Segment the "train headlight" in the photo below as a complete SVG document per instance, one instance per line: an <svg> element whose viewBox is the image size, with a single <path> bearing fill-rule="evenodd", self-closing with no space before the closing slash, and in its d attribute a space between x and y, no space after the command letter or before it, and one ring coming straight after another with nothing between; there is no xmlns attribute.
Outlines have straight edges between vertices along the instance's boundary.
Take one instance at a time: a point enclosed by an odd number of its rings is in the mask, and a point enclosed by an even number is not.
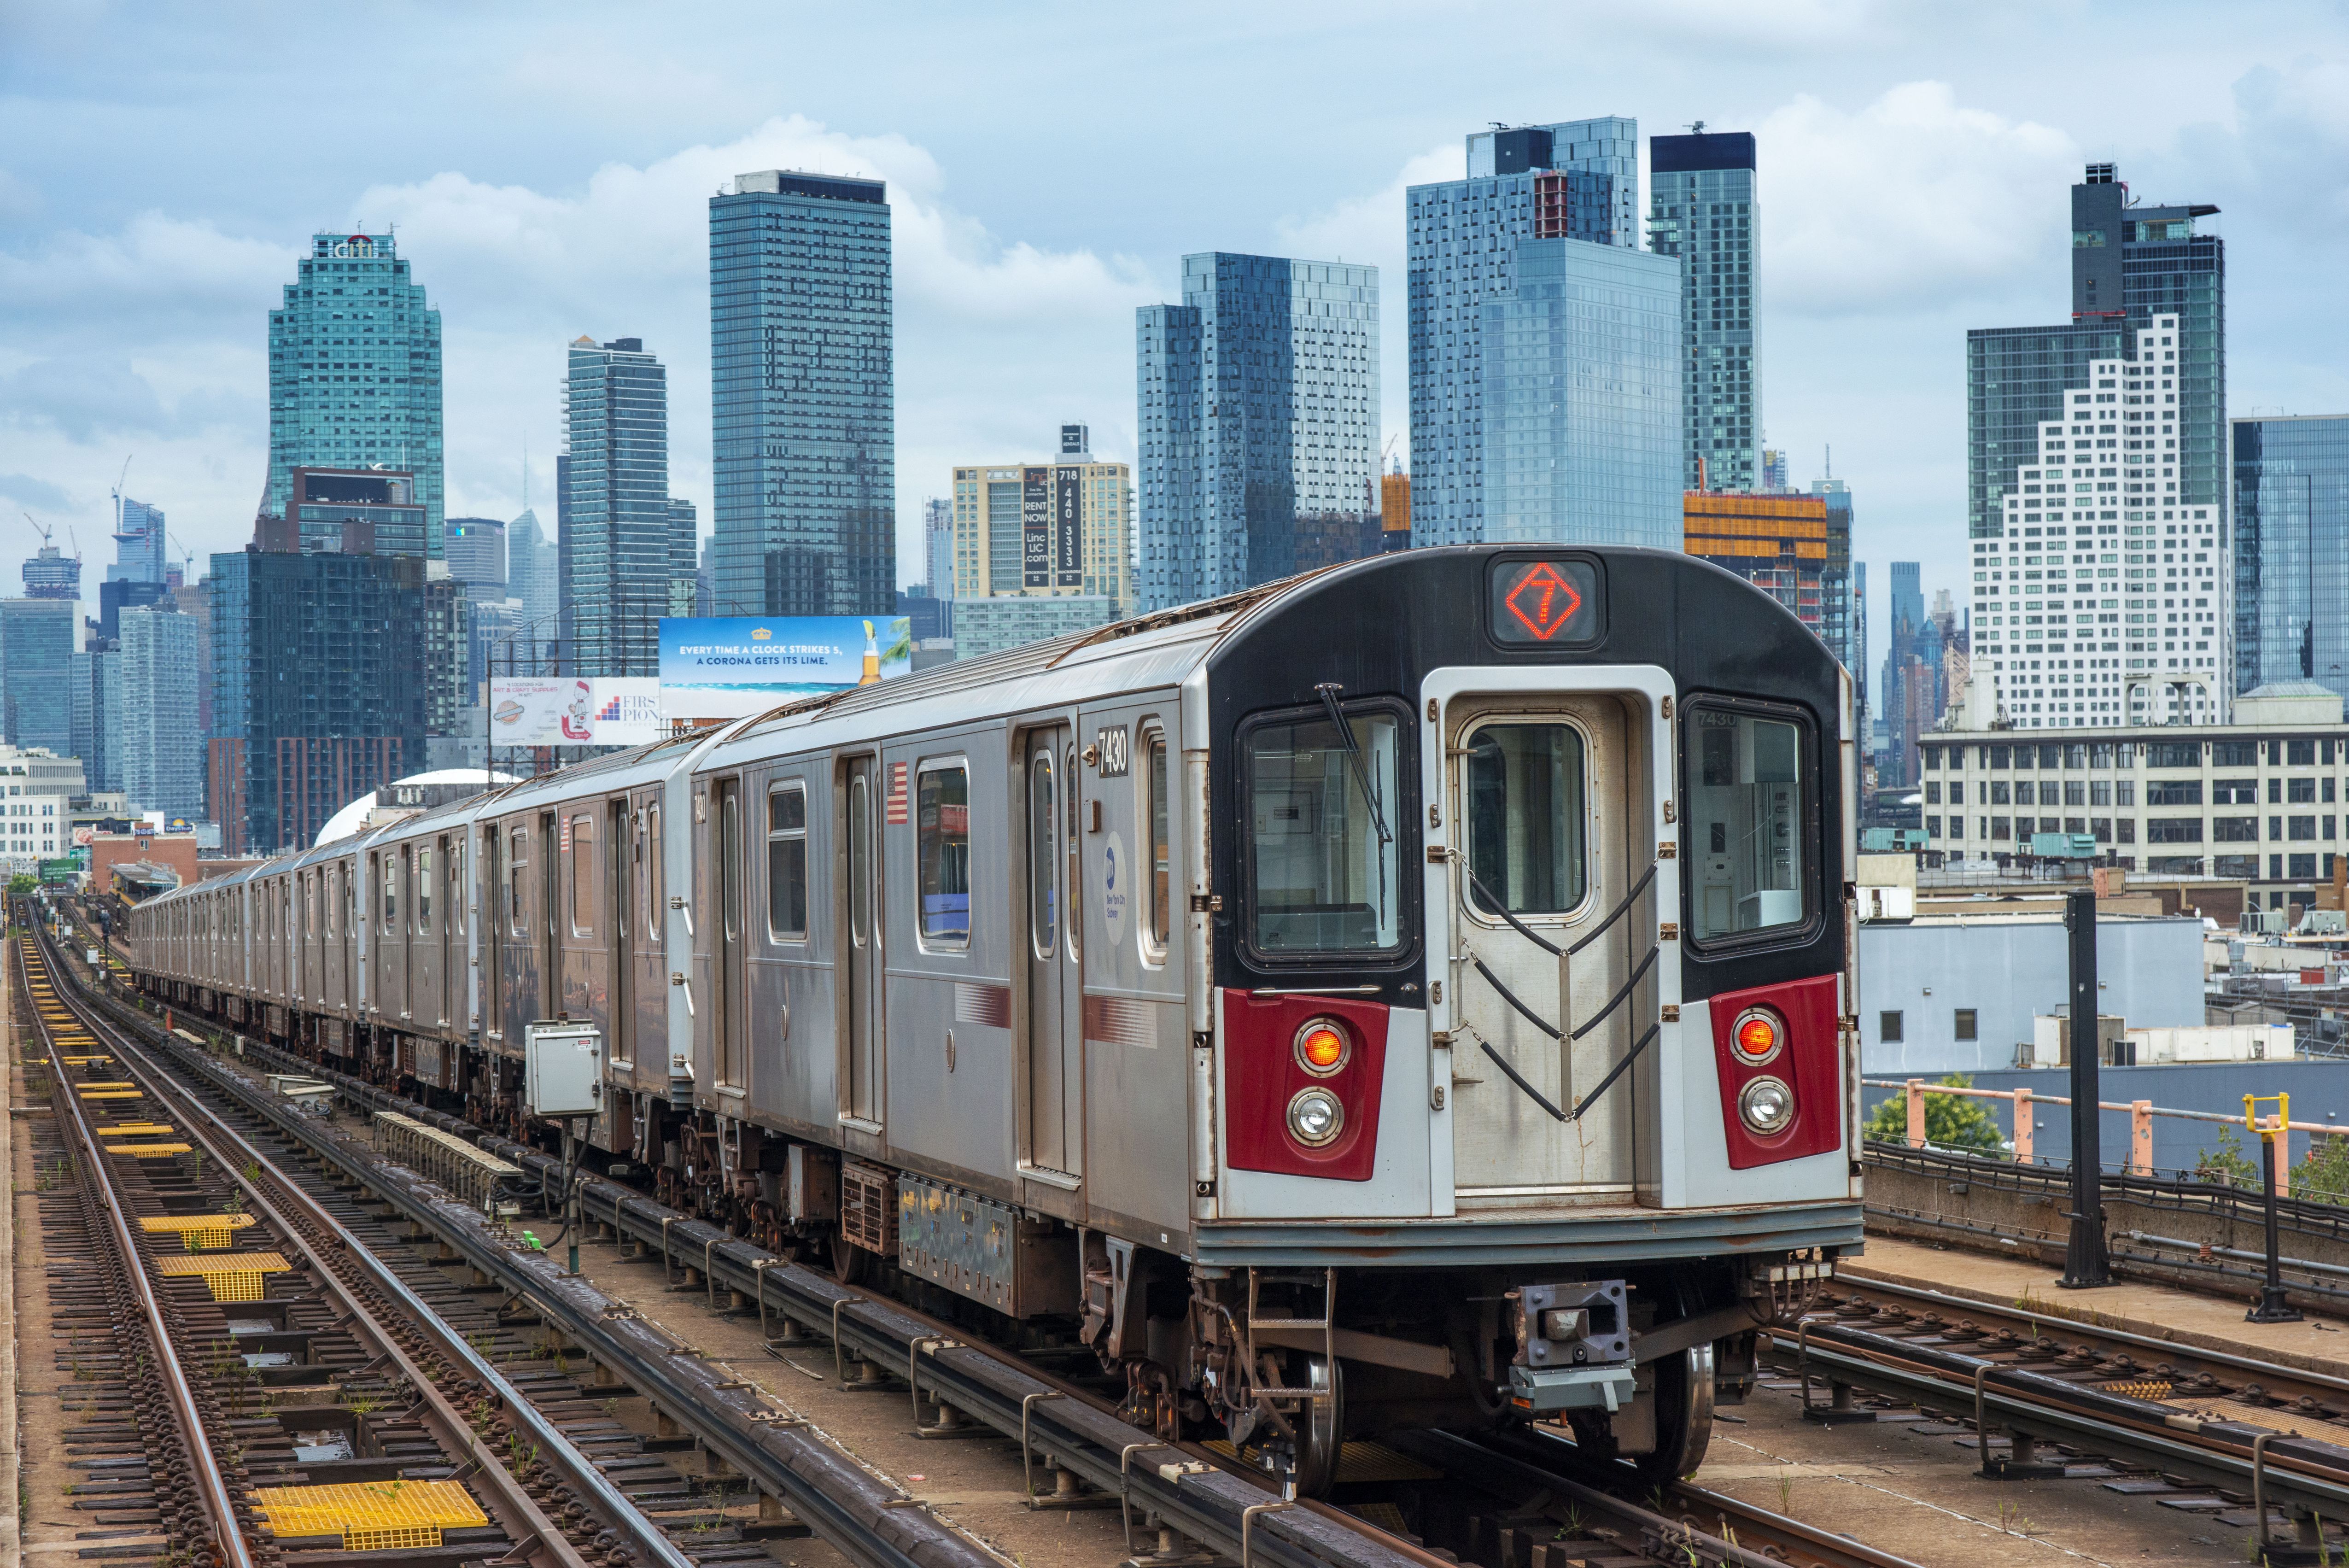
<svg viewBox="0 0 2349 1568"><path fill-rule="evenodd" d="M1346 1063L1350 1054L1350 1039L1342 1026L1330 1018L1320 1017L1308 1022L1295 1035L1294 1047L1296 1060L1303 1071L1318 1078L1335 1075Z"/></svg>
<svg viewBox="0 0 2349 1568"><path fill-rule="evenodd" d="M1286 1119L1292 1137L1307 1147L1322 1147L1335 1140L1343 1129L1344 1113L1340 1102L1329 1089L1315 1086L1300 1090L1289 1102Z"/></svg>
<svg viewBox="0 0 2349 1568"><path fill-rule="evenodd" d="M1792 1121L1795 1112L1795 1097L1790 1086L1778 1077L1764 1075L1750 1081L1740 1093L1738 1104L1741 1118L1755 1135L1764 1137L1775 1136L1785 1130Z"/></svg>
<svg viewBox="0 0 2349 1568"><path fill-rule="evenodd" d="M1785 1047L1785 1025L1779 1016L1770 1009L1755 1007L1747 1009L1739 1014L1733 1025L1731 1040L1733 1053L1741 1064L1747 1066L1760 1066L1775 1059Z"/></svg>

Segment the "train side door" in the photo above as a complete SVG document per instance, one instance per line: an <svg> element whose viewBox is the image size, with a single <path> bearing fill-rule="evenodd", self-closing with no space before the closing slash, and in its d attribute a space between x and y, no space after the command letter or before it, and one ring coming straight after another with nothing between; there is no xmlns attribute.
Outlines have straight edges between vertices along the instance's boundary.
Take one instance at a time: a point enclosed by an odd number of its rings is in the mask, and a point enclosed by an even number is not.
<svg viewBox="0 0 2349 1568"><path fill-rule="evenodd" d="M1652 846L1629 842L1644 832L1646 780L1624 702L1609 696L1555 696L1537 700L1458 701L1449 710L1447 805L1464 858L1455 871L1451 926L1460 935L1451 951L1474 953L1492 978L1464 961L1451 968L1464 1033L1453 1050L1454 1180L1460 1203L1506 1207L1564 1191L1630 1193L1635 1178L1637 1072L1606 1082L1652 1016L1655 980L1624 985L1655 940L1653 885L1638 880L1652 864ZM1565 1034L1556 1039L1519 1013L1501 993L1504 986ZM1561 1123L1534 1101L1533 1093L1567 1111L1591 1100L1580 1119ZM1526 929L1570 955L1563 960L1523 934Z"/></svg>
<svg viewBox="0 0 2349 1568"><path fill-rule="evenodd" d="M536 902L533 936L538 978L534 1019L555 1018L561 999L559 879L557 816L554 811L541 812L538 821L538 867L533 890Z"/></svg>
<svg viewBox="0 0 2349 1568"><path fill-rule="evenodd" d="M634 1061L635 1054L635 972L633 946L641 914L637 883L638 850L628 797L617 794L606 803L606 828L605 926L604 933L609 996L607 1001L606 1060Z"/></svg>
<svg viewBox="0 0 2349 1568"><path fill-rule="evenodd" d="M732 776L718 781L714 786L715 852L711 857L717 903L715 940L719 962L713 1017L717 1086L740 1090L746 1087L750 1041L746 1005L747 990L745 909L742 891L745 873L740 780Z"/></svg>
<svg viewBox="0 0 2349 1568"><path fill-rule="evenodd" d="M490 1043L502 1038L504 1020L504 936L508 924L502 826L492 821L481 824L475 867L477 893L474 915L480 958L478 975L481 1041L484 1050L494 1050Z"/></svg>
<svg viewBox="0 0 2349 1568"><path fill-rule="evenodd" d="M876 1132L884 1120L884 956L877 759L864 754L843 760L838 773L841 895L835 905L842 909L847 940L841 972L846 987L839 1115L845 1123Z"/></svg>
<svg viewBox="0 0 2349 1568"><path fill-rule="evenodd" d="M1024 1165L1035 1175L1078 1178L1083 1170L1081 938L1073 898L1078 783L1070 729L1055 725L1028 731L1021 747L1023 788L1014 797L1022 800L1024 906L1026 1146Z"/></svg>

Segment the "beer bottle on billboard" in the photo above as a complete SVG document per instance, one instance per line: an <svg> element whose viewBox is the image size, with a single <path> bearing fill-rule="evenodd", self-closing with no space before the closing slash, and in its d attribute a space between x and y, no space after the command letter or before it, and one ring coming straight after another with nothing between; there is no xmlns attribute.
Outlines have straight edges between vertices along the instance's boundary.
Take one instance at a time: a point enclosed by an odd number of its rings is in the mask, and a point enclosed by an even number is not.
<svg viewBox="0 0 2349 1568"><path fill-rule="evenodd" d="M880 670L880 657L875 639L874 623L868 619L863 622L865 637L862 672L859 686L879 683L882 678Z"/></svg>

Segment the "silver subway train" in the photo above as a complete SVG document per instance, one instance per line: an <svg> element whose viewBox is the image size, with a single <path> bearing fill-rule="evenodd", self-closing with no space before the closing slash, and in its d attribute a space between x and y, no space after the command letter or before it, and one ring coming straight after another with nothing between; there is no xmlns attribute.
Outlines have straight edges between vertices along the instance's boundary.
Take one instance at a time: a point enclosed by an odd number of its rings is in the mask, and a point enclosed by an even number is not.
<svg viewBox="0 0 2349 1568"><path fill-rule="evenodd" d="M1659 1476L1695 1468L1716 1401L1751 1385L1754 1326L1793 1307L1862 1239L1850 901L1855 753L1849 680L1815 636L1767 595L1699 560L1651 551L1478 547L1402 553L889 682L811 696L761 716L585 763L156 898L129 917L137 983L161 998L524 1137L545 1137L522 1086L531 1031L556 1023L595 1052L592 1157L678 1204L857 1279L878 1266L1095 1349L1155 1431L1228 1435L1325 1489L1346 1436L1434 1424L1550 1417Z"/></svg>

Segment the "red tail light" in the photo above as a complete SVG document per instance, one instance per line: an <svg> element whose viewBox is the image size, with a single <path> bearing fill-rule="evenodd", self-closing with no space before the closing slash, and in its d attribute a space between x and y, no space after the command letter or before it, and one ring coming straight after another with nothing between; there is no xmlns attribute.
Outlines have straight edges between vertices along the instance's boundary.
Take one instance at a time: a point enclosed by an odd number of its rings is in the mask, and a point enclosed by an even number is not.
<svg viewBox="0 0 2349 1568"><path fill-rule="evenodd" d="M1709 999L1730 1168L1744 1169L1837 1149L1842 1145L1842 1084L1836 980L1831 976L1727 993Z"/></svg>

